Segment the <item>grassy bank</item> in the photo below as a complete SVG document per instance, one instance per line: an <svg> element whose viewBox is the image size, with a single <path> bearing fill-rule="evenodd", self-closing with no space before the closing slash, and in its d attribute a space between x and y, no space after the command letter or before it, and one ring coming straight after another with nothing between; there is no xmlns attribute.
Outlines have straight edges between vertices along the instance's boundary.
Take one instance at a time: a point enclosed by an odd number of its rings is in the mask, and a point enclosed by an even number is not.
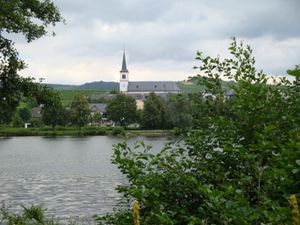
<svg viewBox="0 0 300 225"><path fill-rule="evenodd" d="M80 129L73 127L62 127L54 129L51 128L26 128L28 129L22 128L0 128L0 136L4 137L15 136L78 136L99 135L106 135L109 131L109 129L100 127L85 127Z"/></svg>
<svg viewBox="0 0 300 225"><path fill-rule="evenodd" d="M150 136L154 137L159 136L170 136L174 134L175 133L171 130L125 130L126 135L129 136Z"/></svg>
<svg viewBox="0 0 300 225"><path fill-rule="evenodd" d="M28 129L22 128L0 128L0 137L25 136L85 136L108 135L114 135L114 128L100 127L84 127L80 129L75 127L59 127L54 130L51 128L26 128ZM173 134L173 132L169 130L125 130L125 134L128 136L169 136Z"/></svg>

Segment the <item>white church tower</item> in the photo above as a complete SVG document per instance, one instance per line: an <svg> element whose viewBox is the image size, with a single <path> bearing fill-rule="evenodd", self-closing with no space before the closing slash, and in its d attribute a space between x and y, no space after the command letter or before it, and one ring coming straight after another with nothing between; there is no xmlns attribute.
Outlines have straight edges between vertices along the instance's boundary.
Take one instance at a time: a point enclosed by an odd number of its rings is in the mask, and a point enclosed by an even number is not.
<svg viewBox="0 0 300 225"><path fill-rule="evenodd" d="M120 82L119 91L124 93L128 91L129 74L129 73L128 69L127 69L125 53L125 51L124 49L123 56L122 67L120 73Z"/></svg>

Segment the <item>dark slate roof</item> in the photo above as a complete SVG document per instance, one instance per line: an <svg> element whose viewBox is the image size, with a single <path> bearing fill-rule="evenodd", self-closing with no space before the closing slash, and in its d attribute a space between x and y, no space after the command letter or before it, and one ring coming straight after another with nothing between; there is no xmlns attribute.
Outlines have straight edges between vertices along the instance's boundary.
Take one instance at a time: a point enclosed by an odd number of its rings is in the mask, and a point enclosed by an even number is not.
<svg viewBox="0 0 300 225"><path fill-rule="evenodd" d="M126 63L125 50L123 53L123 58L121 71L119 72L128 72L127 66Z"/></svg>
<svg viewBox="0 0 300 225"><path fill-rule="evenodd" d="M104 113L106 109L107 104L103 103L92 103L94 104L89 104L89 109L93 111L98 111L96 112Z"/></svg>
<svg viewBox="0 0 300 225"><path fill-rule="evenodd" d="M128 92L180 92L180 88L177 86L176 82L172 81L143 81L141 82L129 82L128 85Z"/></svg>
<svg viewBox="0 0 300 225"><path fill-rule="evenodd" d="M42 117L41 110L42 112L42 108L40 107L33 107L31 112L32 116L32 118L38 118Z"/></svg>

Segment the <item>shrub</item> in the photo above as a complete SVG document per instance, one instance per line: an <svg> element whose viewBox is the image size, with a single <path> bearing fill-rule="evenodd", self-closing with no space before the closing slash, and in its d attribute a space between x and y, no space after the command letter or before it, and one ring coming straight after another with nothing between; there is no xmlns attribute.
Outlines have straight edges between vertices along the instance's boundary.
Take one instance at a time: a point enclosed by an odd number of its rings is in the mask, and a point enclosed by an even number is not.
<svg viewBox="0 0 300 225"><path fill-rule="evenodd" d="M114 127L111 132L113 136L124 135L125 135L125 131L123 127Z"/></svg>

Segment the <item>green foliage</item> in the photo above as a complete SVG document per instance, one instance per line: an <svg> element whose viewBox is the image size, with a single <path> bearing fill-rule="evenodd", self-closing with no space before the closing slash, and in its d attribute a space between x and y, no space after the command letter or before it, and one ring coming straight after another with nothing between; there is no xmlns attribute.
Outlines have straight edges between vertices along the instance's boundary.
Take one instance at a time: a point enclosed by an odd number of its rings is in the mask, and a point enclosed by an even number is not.
<svg viewBox="0 0 300 225"><path fill-rule="evenodd" d="M2 137L25 136L82 136L101 135L107 135L108 133L108 128L102 127L84 127L80 129L77 128L79 127L66 127L62 126L62 127L58 126L54 131L52 128L47 127L39 128L26 128L28 129L22 128L1 128L0 131L0 136Z"/></svg>
<svg viewBox="0 0 300 225"><path fill-rule="evenodd" d="M90 115L91 112L88 105L88 102L84 96L79 93L78 93L75 95L70 108L71 120L72 124L78 126L78 127L82 127L86 125L88 122Z"/></svg>
<svg viewBox="0 0 300 225"><path fill-rule="evenodd" d="M198 79L193 78L195 77L190 77L189 80L185 81L177 82L177 84L180 89L182 93L188 93L186 94L195 93L199 93L204 91L205 90L205 86L201 85L199 85ZM231 82L221 80L220 82L224 89L228 89L228 84Z"/></svg>
<svg viewBox="0 0 300 225"><path fill-rule="evenodd" d="M28 42L41 37L46 34L46 27L51 24L54 25L62 19L58 10L50 0L44 1L34 0L30 1L22 0L16 1L0 1L0 80L0 124L9 123L23 95L26 96L30 96L34 95L34 89L38 87L33 83L33 79L21 77L18 73L21 70L25 68L25 63L19 59L18 52L14 47L14 43L5 37L5 35L10 33L23 34Z"/></svg>
<svg viewBox="0 0 300 225"><path fill-rule="evenodd" d="M75 89L54 89L59 92L61 96L63 105L65 106L69 106L71 103L74 97L77 93L80 93L87 98L88 102L93 103L107 103L108 99L104 98L107 92L104 91L106 90L95 90L91 89L89 90L77 88L78 89L74 88Z"/></svg>
<svg viewBox="0 0 300 225"><path fill-rule="evenodd" d="M166 120L166 110L165 105L161 97L157 95L154 93L150 93L144 105L144 107L142 117L142 126L148 129L153 129L162 128L165 126Z"/></svg>
<svg viewBox="0 0 300 225"><path fill-rule="evenodd" d="M101 113L97 112L91 112L91 114L89 118L89 124L94 125L100 125L102 117Z"/></svg>
<svg viewBox="0 0 300 225"><path fill-rule="evenodd" d="M123 127L114 127L111 132L113 136L124 135L125 135L125 131Z"/></svg>
<svg viewBox="0 0 300 225"><path fill-rule="evenodd" d="M22 108L18 109L18 113L20 117L21 117L24 122L28 122L30 120L31 116L31 111L27 108L23 107L25 108Z"/></svg>
<svg viewBox="0 0 300 225"><path fill-rule="evenodd" d="M287 70L287 73L290 75L294 76L299 79L300 79L300 65L296 65L294 69L290 70Z"/></svg>
<svg viewBox="0 0 300 225"><path fill-rule="evenodd" d="M167 109L167 117L170 122L172 126L178 128L180 133L183 133L189 130L192 126L191 103L186 95L179 94L177 95L173 95L169 96L166 107Z"/></svg>
<svg viewBox="0 0 300 225"><path fill-rule="evenodd" d="M213 94L212 98L199 103L193 99L194 114L198 107L209 105L209 112L201 111L206 119L205 129L201 129L184 136L183 142L167 144L158 154L152 153L151 147L139 142L133 150L125 143L121 143L115 146L114 150L113 161L128 179L129 185L118 186L118 190L129 201L135 199L139 201L141 206L141 223L150 225L173 224L200 224L233 225L291 224L290 210L288 200L289 194L296 194L299 200L300 194L300 170L299 166L300 152L300 86L297 80L292 83L283 78L277 86L267 84L269 78L261 71L257 72L254 66L255 61L252 55L252 49L233 39L229 49L233 58L223 60L219 58L205 57L201 52L197 53L197 58L201 63L196 69L206 76L205 80L198 74L199 79L205 86L207 92ZM220 82L221 75L236 81L230 86L235 92L234 98L228 100L224 96L225 91ZM118 224L110 219L102 224ZM120 219L120 214L115 217Z"/></svg>
<svg viewBox="0 0 300 225"><path fill-rule="evenodd" d="M118 94L119 93L118 90L114 89L110 91L110 94Z"/></svg>
<svg viewBox="0 0 300 225"><path fill-rule="evenodd" d="M32 206L28 208L24 206L22 206L23 210L20 214L15 214L11 213L8 209L3 206L3 207L0 208L0 217L1 221L8 225L38 225L42 224L47 225L59 225L53 219L49 219L45 217L45 209L36 206Z"/></svg>
<svg viewBox="0 0 300 225"><path fill-rule="evenodd" d="M24 120L21 118L20 114L16 113L15 114L12 119L12 126L17 128L22 127L24 127Z"/></svg>
<svg viewBox="0 0 300 225"><path fill-rule="evenodd" d="M68 123L69 113L62 105L61 98L58 92L57 92L52 89L47 87L48 86L43 86L41 93L40 93L42 100L44 104L42 112L42 118L45 125L51 125L53 129L58 125L65 125Z"/></svg>
<svg viewBox="0 0 300 225"><path fill-rule="evenodd" d="M109 101L107 105L106 110L107 117L116 123L122 126L125 126L132 123L136 122L137 118L137 109L135 99L122 93L118 93L115 98Z"/></svg>
<svg viewBox="0 0 300 225"><path fill-rule="evenodd" d="M122 209L124 210L118 210L113 213L105 215L106 216L95 216L94 218L97 225L116 224L121 225L125 225L132 224L133 218L132 220L132 215L130 210Z"/></svg>
<svg viewBox="0 0 300 225"><path fill-rule="evenodd" d="M31 127L36 128L44 126L44 124L42 118L31 118L29 122L31 125Z"/></svg>

